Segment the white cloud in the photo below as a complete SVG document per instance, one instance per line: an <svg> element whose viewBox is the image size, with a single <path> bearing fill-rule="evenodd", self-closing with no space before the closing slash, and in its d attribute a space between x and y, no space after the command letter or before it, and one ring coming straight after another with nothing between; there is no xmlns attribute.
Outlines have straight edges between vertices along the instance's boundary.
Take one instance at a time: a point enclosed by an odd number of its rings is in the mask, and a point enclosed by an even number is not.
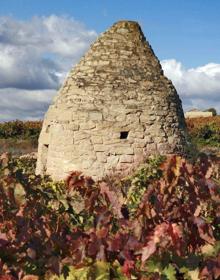
<svg viewBox="0 0 220 280"><path fill-rule="evenodd" d="M51 93L60 86L67 72L78 60L97 36L96 32L92 30L88 30L83 24L71 18L52 15L48 17L35 17L28 21L15 20L9 17L0 17L0 85L1 111L0 120L19 118L23 118L42 117L49 103L44 99L47 94L49 99ZM24 114L21 109L22 101L24 104ZM16 103L12 106L11 100ZM37 112L32 111L37 108Z"/></svg>
<svg viewBox="0 0 220 280"><path fill-rule="evenodd" d="M43 19L43 26L45 26L47 31L50 35L50 40L48 44L48 50L52 52L60 55L78 59L79 55L82 55L87 48L89 43L94 40L97 36L96 32L92 30L86 30L84 26L80 23L72 19L64 18L60 18L56 16L52 16Z"/></svg>
<svg viewBox="0 0 220 280"><path fill-rule="evenodd" d="M0 121L6 121L12 119L20 119L27 120L38 119L42 119L44 114L56 93L56 90L27 90L11 88L7 88L5 89L0 89L0 95L1 99L0 106Z"/></svg>
<svg viewBox="0 0 220 280"><path fill-rule="evenodd" d="M164 60L161 63L165 74L168 78L172 80L183 102L184 109L187 110L191 108L208 109L206 108L215 107L220 113L220 64L210 63L200 67L195 68L185 69L182 64L174 59Z"/></svg>
<svg viewBox="0 0 220 280"><path fill-rule="evenodd" d="M35 17L28 22L16 20L8 17L0 17L0 88L11 87L29 89L53 89L58 87L60 80L60 76L63 77L63 72L66 72L70 65L75 64L79 57L83 54L90 44L97 36L94 30L88 30L80 23L70 18L54 16L46 17Z"/></svg>
<svg viewBox="0 0 220 280"><path fill-rule="evenodd" d="M90 44L97 36L96 32L92 30L88 30L83 24L71 18L52 15L48 17L35 17L30 20L26 21L17 20L9 17L0 17L0 120L19 119L31 119L42 118L50 103L53 96L65 77L68 70L75 64L88 48ZM161 63L165 73L173 82L183 102L183 105L186 110L193 107L204 109L210 107L214 107L220 111L220 64L211 63L197 68L185 69L181 62L177 62L174 58L169 60L163 60Z"/></svg>

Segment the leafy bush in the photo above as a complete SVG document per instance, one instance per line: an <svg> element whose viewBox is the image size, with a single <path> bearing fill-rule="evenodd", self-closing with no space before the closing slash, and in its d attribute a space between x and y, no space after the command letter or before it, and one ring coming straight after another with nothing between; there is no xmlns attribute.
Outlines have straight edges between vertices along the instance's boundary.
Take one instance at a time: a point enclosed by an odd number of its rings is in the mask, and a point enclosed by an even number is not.
<svg viewBox="0 0 220 280"><path fill-rule="evenodd" d="M24 162L15 161L6 155L2 155L1 159L0 176L0 272L0 279L51 279L157 279L219 279L220 275L220 207L220 167L218 158L210 159L204 155L193 165L178 156L172 156L165 160L160 158L151 159L132 176L123 180L117 184L103 181L95 182L90 178L85 177L79 172L72 172L65 182L52 182L48 176L43 178L33 175L33 168L26 168Z"/></svg>
<svg viewBox="0 0 220 280"><path fill-rule="evenodd" d="M205 112L212 112L213 114L213 116L217 116L217 112L215 108L208 108L210 109L206 109Z"/></svg>

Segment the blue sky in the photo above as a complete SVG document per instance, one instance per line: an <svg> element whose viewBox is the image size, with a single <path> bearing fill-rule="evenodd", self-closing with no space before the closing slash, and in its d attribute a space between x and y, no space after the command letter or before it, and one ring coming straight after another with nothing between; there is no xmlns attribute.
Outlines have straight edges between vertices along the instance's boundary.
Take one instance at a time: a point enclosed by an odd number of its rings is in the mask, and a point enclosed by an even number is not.
<svg viewBox="0 0 220 280"><path fill-rule="evenodd" d="M204 109L215 107L220 112L220 0L80 0L0 0L0 121L15 119L42 119L48 107L68 72L79 60L99 34L107 29L115 22L123 19L134 20L139 22L146 37L152 46L155 53L161 62L165 75L173 82L182 100L184 111L194 108Z"/></svg>
<svg viewBox="0 0 220 280"><path fill-rule="evenodd" d="M157 55L161 59L175 58L180 61L187 67L194 67L211 62L220 63L220 0L138 0L75 0L0 0L0 15L4 16L9 15L18 19L29 19L34 16L64 15L72 17L77 20L84 23L87 27L95 30L99 33L108 28L114 22L120 19L129 19L138 21L141 25L147 38L151 43Z"/></svg>

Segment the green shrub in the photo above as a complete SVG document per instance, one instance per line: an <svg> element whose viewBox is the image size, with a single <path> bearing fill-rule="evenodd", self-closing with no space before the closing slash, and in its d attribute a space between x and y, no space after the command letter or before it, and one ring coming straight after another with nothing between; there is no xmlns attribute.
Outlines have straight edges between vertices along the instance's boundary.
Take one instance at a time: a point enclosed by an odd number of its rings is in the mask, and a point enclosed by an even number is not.
<svg viewBox="0 0 220 280"><path fill-rule="evenodd" d="M210 124L205 124L205 125L200 127L195 131L191 135L193 142L196 143L201 146L207 146L220 147L220 128L214 123L208 123Z"/></svg>

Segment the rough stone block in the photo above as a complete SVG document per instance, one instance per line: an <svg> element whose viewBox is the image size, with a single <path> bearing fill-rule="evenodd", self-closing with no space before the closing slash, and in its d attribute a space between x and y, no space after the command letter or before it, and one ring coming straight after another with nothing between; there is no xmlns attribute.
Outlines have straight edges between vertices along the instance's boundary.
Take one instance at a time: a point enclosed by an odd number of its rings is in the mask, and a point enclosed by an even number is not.
<svg viewBox="0 0 220 280"><path fill-rule="evenodd" d="M89 137L88 133L87 133L80 131L74 131L74 136L73 137L75 142L78 141L82 140L83 139L88 139Z"/></svg>
<svg viewBox="0 0 220 280"><path fill-rule="evenodd" d="M84 122L86 123L81 123L80 125L80 129L83 130L90 130L95 128L96 126L94 122Z"/></svg>
<svg viewBox="0 0 220 280"><path fill-rule="evenodd" d="M150 151L154 151L157 150L157 145L154 143L149 144L147 145L147 149L150 153Z"/></svg>
<svg viewBox="0 0 220 280"><path fill-rule="evenodd" d="M112 155L108 157L107 160L106 168L108 169L112 169L112 168L116 167L116 166L119 161L119 157L118 156L114 156Z"/></svg>
<svg viewBox="0 0 220 280"><path fill-rule="evenodd" d="M74 131L78 131L79 129L79 125L74 123L70 123L66 125L66 129L69 130Z"/></svg>
<svg viewBox="0 0 220 280"><path fill-rule="evenodd" d="M41 137L41 143L43 143L45 145L49 145L50 141L50 136L52 136L48 133L44 133Z"/></svg>
<svg viewBox="0 0 220 280"><path fill-rule="evenodd" d="M128 155L132 155L134 154L134 150L133 147L129 146L124 146L120 145L122 146L113 146L111 149L111 153L118 155L122 155L123 154Z"/></svg>
<svg viewBox="0 0 220 280"><path fill-rule="evenodd" d="M68 121L72 120L72 112L70 111L62 111L61 113L60 111L58 115L57 113L57 116L58 120L63 121Z"/></svg>
<svg viewBox="0 0 220 280"><path fill-rule="evenodd" d="M134 160L134 156L130 155L122 155L120 158L120 162L123 163L132 163Z"/></svg>
<svg viewBox="0 0 220 280"><path fill-rule="evenodd" d="M107 162L107 155L103 152L96 152L97 160L98 162L105 163Z"/></svg>
<svg viewBox="0 0 220 280"><path fill-rule="evenodd" d="M136 140L134 144L135 148L136 147L142 148L146 146L147 144L145 139L136 139Z"/></svg>
<svg viewBox="0 0 220 280"><path fill-rule="evenodd" d="M93 121L102 121L103 117L102 113L98 111L93 111L89 112L89 119Z"/></svg>
<svg viewBox="0 0 220 280"><path fill-rule="evenodd" d="M99 152L103 152L107 150L107 147L105 145L97 144L95 145L94 146L94 151Z"/></svg>
<svg viewBox="0 0 220 280"><path fill-rule="evenodd" d="M102 136L92 136L91 139L92 143L95 144L102 144L103 142Z"/></svg>

